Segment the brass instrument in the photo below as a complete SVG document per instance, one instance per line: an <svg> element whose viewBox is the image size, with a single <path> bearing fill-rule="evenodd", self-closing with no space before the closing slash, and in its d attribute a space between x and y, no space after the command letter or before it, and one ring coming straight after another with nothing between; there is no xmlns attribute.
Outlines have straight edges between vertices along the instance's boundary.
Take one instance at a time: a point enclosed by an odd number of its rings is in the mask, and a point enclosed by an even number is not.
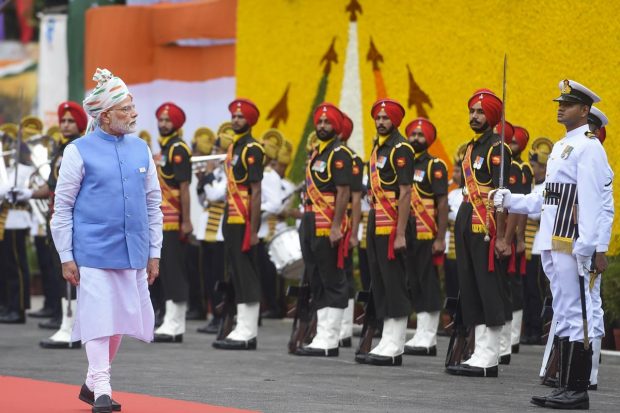
<svg viewBox="0 0 620 413"><path fill-rule="evenodd" d="M227 155L225 154L215 154L211 155L193 156L189 159L192 164L192 169L193 173L199 173L205 171L207 162L213 161L222 162L224 161Z"/></svg>

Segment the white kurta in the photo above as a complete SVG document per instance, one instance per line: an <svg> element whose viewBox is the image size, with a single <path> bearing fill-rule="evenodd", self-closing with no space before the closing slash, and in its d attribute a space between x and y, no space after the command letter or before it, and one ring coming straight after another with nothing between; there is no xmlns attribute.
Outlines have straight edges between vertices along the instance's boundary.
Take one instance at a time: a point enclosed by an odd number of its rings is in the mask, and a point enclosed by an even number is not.
<svg viewBox="0 0 620 413"><path fill-rule="evenodd" d="M544 198L541 193L536 192L526 195L513 194L507 206L510 212L525 214L541 212L541 223L539 233L542 265L551 283L554 314L558 316L556 331L557 336L569 336L571 341L584 341L579 284L579 276L584 277L585 286L589 285L589 275L587 271L578 268L575 256L591 257L597 248L601 231L599 217L603 212L605 193L605 185L609 182L607 157L598 139L587 137L588 125L584 125L567 133L568 134L554 145L547 164L546 183L575 184L577 188L578 206L577 212L578 238L574 241L572 254L552 250L552 236L558 205L543 205ZM593 307L589 287L585 295L589 337L593 337Z"/></svg>
<svg viewBox="0 0 620 413"><path fill-rule="evenodd" d="M72 334L72 341L80 340L84 343L93 339L121 334L131 336L143 341L150 342L153 338L154 316L148 288L146 269L115 270L84 267L79 267L80 283L77 288L77 297L76 320ZM73 208L85 174L83 161L77 148L73 145L68 145L64 152L55 194L55 207L51 227L56 248L63 263L73 261ZM150 239L149 258L159 258L163 237L162 230L163 218L160 207L161 203L161 194L155 165L149 151L149 165L145 182L145 188Z"/></svg>

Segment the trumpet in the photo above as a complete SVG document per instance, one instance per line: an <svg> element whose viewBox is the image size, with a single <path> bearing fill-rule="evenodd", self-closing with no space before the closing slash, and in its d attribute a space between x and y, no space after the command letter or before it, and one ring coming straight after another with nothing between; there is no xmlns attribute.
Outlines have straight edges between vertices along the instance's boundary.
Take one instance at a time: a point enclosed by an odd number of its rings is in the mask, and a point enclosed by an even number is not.
<svg viewBox="0 0 620 413"><path fill-rule="evenodd" d="M227 155L225 154L216 154L212 155L194 156L189 159L192 164L192 169L193 173L205 172L207 162L212 161L223 162Z"/></svg>

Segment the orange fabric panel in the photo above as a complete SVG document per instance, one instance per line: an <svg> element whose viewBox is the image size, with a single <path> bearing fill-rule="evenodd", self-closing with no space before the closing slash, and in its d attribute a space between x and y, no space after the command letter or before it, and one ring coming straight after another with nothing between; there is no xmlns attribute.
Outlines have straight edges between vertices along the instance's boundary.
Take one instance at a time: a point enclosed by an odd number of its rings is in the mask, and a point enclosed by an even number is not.
<svg viewBox="0 0 620 413"><path fill-rule="evenodd" d="M234 39L236 35L236 0L207 0L198 2L182 3L162 3L152 6L153 40L156 45L168 44L180 39L197 38L222 39Z"/></svg>
<svg viewBox="0 0 620 413"><path fill-rule="evenodd" d="M155 50L153 67L155 71L154 78L159 79L186 81L201 81L221 77L227 77L234 76L235 70L235 45L226 45L224 46L200 47L189 47L167 46L156 47Z"/></svg>
<svg viewBox="0 0 620 413"><path fill-rule="evenodd" d="M87 11L85 25L86 29L85 38L84 65L84 85L87 90L92 88L96 85L92 80L92 76L97 67L109 69L113 74L119 76L128 84L144 83L153 80L152 71L153 51L151 36L151 21L148 7L107 6L94 8Z"/></svg>

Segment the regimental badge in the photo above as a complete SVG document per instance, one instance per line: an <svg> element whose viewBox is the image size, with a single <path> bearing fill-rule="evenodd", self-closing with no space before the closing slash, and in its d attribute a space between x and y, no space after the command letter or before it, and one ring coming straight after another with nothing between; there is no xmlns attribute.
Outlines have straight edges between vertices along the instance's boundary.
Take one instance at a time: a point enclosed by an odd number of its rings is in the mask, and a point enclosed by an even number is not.
<svg viewBox="0 0 620 413"><path fill-rule="evenodd" d="M414 178L413 178L415 182L422 182L425 176L425 171L423 170L415 170L414 173Z"/></svg>
<svg viewBox="0 0 620 413"><path fill-rule="evenodd" d="M247 161L249 165L253 165L255 162L255 157L253 156L249 156L247 160Z"/></svg>
<svg viewBox="0 0 620 413"><path fill-rule="evenodd" d="M567 160L574 148L573 146L567 145L561 154L561 159Z"/></svg>
<svg viewBox="0 0 620 413"><path fill-rule="evenodd" d="M443 176L443 171L440 169L433 172L435 173L433 174L436 179L441 179Z"/></svg>
<svg viewBox="0 0 620 413"><path fill-rule="evenodd" d="M398 157L396 161L397 166L401 168L405 166L406 164L406 159L403 157Z"/></svg>
<svg viewBox="0 0 620 413"><path fill-rule="evenodd" d="M497 166L500 165L501 161L501 156L499 155L495 155L491 157L492 164Z"/></svg>
<svg viewBox="0 0 620 413"><path fill-rule="evenodd" d="M326 169L326 162L321 160L316 160L318 161L315 161L311 169L312 169L312 171L323 173Z"/></svg>
<svg viewBox="0 0 620 413"><path fill-rule="evenodd" d="M484 161L484 158L480 156L477 156L473 164L474 169L481 169L481 167Z"/></svg>
<svg viewBox="0 0 620 413"><path fill-rule="evenodd" d="M387 158L386 156L380 156L377 161L377 167L381 169L385 166L385 165Z"/></svg>
<svg viewBox="0 0 620 413"><path fill-rule="evenodd" d="M337 169L342 169L344 166L344 162L341 160L336 160L334 164L334 165L336 168Z"/></svg>
<svg viewBox="0 0 620 413"><path fill-rule="evenodd" d="M174 163L179 164L183 161L183 157L180 155L174 155L173 158Z"/></svg>
<svg viewBox="0 0 620 413"><path fill-rule="evenodd" d="M239 158L239 155L238 154L234 154L234 155L231 162L234 167L237 163Z"/></svg>
<svg viewBox="0 0 620 413"><path fill-rule="evenodd" d="M354 165L352 169L352 174L355 175L359 175L360 171L360 168L356 165Z"/></svg>
<svg viewBox="0 0 620 413"><path fill-rule="evenodd" d="M570 94L572 90L570 83L568 79L565 79L563 82L563 87L561 90L561 94Z"/></svg>
<svg viewBox="0 0 620 413"><path fill-rule="evenodd" d="M512 186L513 185L517 183L517 177L513 175L512 174L509 178L509 182Z"/></svg>

